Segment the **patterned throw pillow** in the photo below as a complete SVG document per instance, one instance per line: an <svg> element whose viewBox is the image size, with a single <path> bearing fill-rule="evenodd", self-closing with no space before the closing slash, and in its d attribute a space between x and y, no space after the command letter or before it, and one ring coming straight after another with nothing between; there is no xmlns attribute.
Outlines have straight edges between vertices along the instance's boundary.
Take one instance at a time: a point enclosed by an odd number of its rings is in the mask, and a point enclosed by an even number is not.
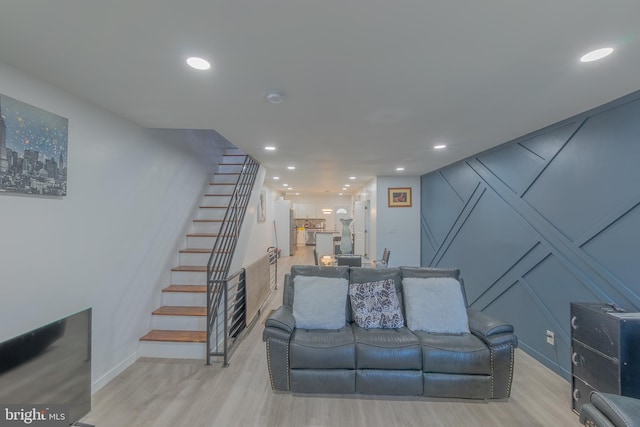
<svg viewBox="0 0 640 427"><path fill-rule="evenodd" d="M354 319L358 326L366 329L383 328L400 328L404 326L404 319L399 304L393 279L387 279L379 281L364 283L353 283L349 284L349 291Z"/></svg>

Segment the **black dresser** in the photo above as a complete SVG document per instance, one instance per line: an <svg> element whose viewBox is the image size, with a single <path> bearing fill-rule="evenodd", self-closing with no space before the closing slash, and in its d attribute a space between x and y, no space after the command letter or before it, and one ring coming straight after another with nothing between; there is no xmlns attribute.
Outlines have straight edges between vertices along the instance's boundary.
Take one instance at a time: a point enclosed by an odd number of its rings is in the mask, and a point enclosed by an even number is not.
<svg viewBox="0 0 640 427"><path fill-rule="evenodd" d="M609 305L601 303L571 303L570 311L571 333L572 391L572 409L579 413L581 405L589 402L589 395L592 390L640 398L640 313L617 312Z"/></svg>

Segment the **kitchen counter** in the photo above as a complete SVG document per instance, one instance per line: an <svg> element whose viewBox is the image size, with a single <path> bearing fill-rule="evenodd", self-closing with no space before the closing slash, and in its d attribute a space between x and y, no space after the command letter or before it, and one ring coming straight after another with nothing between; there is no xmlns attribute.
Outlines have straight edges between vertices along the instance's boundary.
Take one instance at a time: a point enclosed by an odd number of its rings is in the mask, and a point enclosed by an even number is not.
<svg viewBox="0 0 640 427"><path fill-rule="evenodd" d="M335 231L320 231L316 233L316 250L319 255L333 255L335 251L334 250L334 236L339 236L339 233Z"/></svg>

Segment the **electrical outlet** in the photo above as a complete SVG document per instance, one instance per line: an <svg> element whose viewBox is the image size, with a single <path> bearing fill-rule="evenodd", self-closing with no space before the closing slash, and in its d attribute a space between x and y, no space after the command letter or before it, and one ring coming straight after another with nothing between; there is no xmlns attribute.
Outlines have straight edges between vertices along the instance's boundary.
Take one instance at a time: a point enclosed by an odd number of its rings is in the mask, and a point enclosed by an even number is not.
<svg viewBox="0 0 640 427"><path fill-rule="evenodd" d="M554 332L547 330L546 333L546 337L547 343L551 345L555 345L555 343Z"/></svg>

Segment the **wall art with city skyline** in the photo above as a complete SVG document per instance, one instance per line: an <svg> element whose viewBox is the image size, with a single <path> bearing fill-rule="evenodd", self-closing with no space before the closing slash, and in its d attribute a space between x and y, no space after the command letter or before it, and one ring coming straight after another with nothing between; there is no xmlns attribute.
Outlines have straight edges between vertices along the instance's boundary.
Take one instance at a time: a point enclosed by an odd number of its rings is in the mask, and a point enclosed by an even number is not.
<svg viewBox="0 0 640 427"><path fill-rule="evenodd" d="M68 137L68 119L62 117L9 97L0 94L0 194L12 194L62 196L67 195L67 159Z"/></svg>

